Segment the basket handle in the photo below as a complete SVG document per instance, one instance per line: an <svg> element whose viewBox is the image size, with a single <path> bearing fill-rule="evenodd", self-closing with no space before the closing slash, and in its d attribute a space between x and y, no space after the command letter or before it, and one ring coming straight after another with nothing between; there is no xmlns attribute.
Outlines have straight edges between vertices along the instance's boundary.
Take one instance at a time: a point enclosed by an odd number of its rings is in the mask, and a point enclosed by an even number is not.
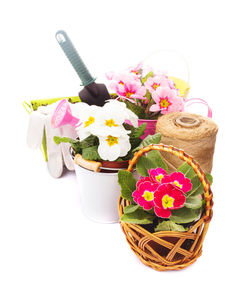
<svg viewBox="0 0 250 292"><path fill-rule="evenodd" d="M129 165L127 171L132 172L134 167L140 158L140 157L149 152L153 150L156 150L170 153L176 156L182 160L186 162L192 167L199 178L204 188L205 192L205 200L206 202L205 207L206 211L204 219L207 222L211 220L212 216L212 211L213 201L212 199L213 195L210 186L210 184L206 178L205 174L196 161L182 150L179 149L172 146L168 146L163 144L151 144L151 145L144 147L134 154L134 157L130 160Z"/></svg>
<svg viewBox="0 0 250 292"><path fill-rule="evenodd" d="M180 52L176 50L166 49L160 49L152 52L148 55L142 60L141 59L141 63L143 63L148 60L153 56L158 54L159 53L164 52L170 54L172 53L173 54L177 56L182 61L185 66L187 76L185 81L189 84L190 82L190 71L189 64L185 56L180 53Z"/></svg>

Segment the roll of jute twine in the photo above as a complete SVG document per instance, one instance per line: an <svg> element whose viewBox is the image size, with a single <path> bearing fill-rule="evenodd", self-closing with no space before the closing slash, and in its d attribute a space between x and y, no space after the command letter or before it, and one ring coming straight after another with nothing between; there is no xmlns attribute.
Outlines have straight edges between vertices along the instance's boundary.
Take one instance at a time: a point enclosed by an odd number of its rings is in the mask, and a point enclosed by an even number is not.
<svg viewBox="0 0 250 292"><path fill-rule="evenodd" d="M191 155L199 164L204 171L205 172L211 173L213 162L214 148L215 150L216 135L218 131L217 125L210 119L199 115L186 112L176 112L164 115L158 119L156 127L156 132L162 134L161 143L168 145L172 145L183 150ZM163 157L169 168L170 173L176 170L181 164L180 160L176 157L167 153L162 153Z"/></svg>

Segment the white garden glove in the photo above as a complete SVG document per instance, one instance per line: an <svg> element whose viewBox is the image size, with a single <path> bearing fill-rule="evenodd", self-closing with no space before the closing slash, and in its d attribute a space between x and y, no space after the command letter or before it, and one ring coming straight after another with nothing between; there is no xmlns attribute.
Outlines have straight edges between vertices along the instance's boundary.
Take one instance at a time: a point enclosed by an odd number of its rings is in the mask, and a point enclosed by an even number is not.
<svg viewBox="0 0 250 292"><path fill-rule="evenodd" d="M53 129L51 126L51 118L54 111L59 102L57 102L50 105L44 106L40 106L37 111L33 111L30 115L27 137L27 143L29 147L35 149L41 146L43 140L44 130L45 130L47 145L48 167L49 172L53 177L57 178L61 176L65 165L68 170L74 170L74 164L69 151L70 145L69 143L63 143L56 145L54 141L54 136L65 136L74 139L78 136L75 130L71 125L65 125L59 128Z"/></svg>

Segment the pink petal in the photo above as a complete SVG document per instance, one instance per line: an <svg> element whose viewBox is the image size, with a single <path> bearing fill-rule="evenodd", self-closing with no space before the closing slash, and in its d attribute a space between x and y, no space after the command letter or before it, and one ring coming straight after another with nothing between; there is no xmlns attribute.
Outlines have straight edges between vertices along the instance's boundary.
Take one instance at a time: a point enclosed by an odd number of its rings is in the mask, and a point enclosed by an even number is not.
<svg viewBox="0 0 250 292"><path fill-rule="evenodd" d="M171 213L170 209L159 208L155 206L154 209L155 214L159 217L164 218L169 218L171 214Z"/></svg>
<svg viewBox="0 0 250 292"><path fill-rule="evenodd" d="M157 92L153 92L152 95L153 100L157 103L161 102L160 101L160 97Z"/></svg>
<svg viewBox="0 0 250 292"><path fill-rule="evenodd" d="M154 104L150 107L150 111L152 112L156 112L161 110L159 104Z"/></svg>

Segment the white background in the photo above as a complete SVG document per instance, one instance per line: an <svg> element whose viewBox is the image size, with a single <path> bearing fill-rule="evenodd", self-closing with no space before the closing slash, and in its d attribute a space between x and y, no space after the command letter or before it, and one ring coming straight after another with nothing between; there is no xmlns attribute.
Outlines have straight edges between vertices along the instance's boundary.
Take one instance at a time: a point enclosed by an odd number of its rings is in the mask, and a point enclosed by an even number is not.
<svg viewBox="0 0 250 292"><path fill-rule="evenodd" d="M248 1L129 1L22 1L0 2L0 91L1 95L0 116L1 137L0 216L0 292L19 291L45 292L82 291L214 291L225 290L249 291L249 198L249 97L250 60L249 29L250 25ZM79 202L78 187L74 173L68 173L58 180L50 177L40 151L32 151L26 147L26 136L28 116L21 104L25 100L78 95L80 81L53 36L58 29L65 29L93 74L101 78L108 70L120 70L135 64L157 49L169 49L181 52L188 60L191 75L190 82L192 89L189 97L198 97L206 99L213 109L213 117L219 128L213 167L214 216L203 246L203 254L196 263L184 270L175 272L156 272L140 263L127 245L119 224L105 225L93 223L84 217Z"/></svg>

